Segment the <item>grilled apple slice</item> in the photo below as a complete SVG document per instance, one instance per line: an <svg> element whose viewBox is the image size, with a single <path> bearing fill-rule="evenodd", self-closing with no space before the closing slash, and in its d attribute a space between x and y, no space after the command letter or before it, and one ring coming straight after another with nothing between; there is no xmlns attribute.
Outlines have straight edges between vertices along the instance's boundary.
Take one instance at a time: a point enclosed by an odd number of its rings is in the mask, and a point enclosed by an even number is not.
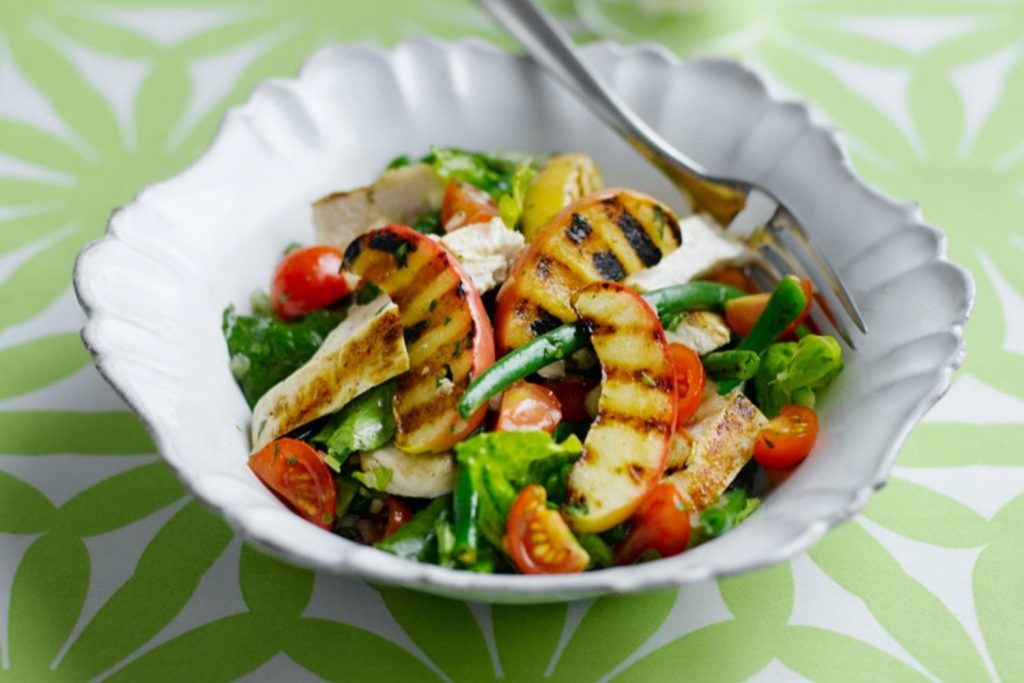
<svg viewBox="0 0 1024 683"><path fill-rule="evenodd" d="M350 243L346 249L343 268L376 284L398 305L409 361L409 371L398 377L394 405L397 426L396 445L407 453L440 452L447 450L475 429L483 419L486 406L465 421L458 416L457 403L471 380L494 362L495 355L492 332L480 295L456 259L437 242L405 226L391 225L368 232Z"/></svg>
<svg viewBox="0 0 1024 683"><path fill-rule="evenodd" d="M576 292L587 284L597 281L621 281L631 274L654 265L680 245L679 223L670 209L649 196L623 189L610 189L589 195L567 206L544 227L517 261L498 294L495 317L496 341L502 353L519 346L559 325L577 319L570 302Z"/></svg>
<svg viewBox="0 0 1024 683"><path fill-rule="evenodd" d="M571 470L568 482L569 517L573 528L580 532L601 532L627 519L659 480L664 471L674 429L677 407L675 375L666 339L657 315L637 293L618 283L600 282L585 286L576 297L574 307L589 332L602 369L602 383L597 415L585 440L583 454Z"/></svg>

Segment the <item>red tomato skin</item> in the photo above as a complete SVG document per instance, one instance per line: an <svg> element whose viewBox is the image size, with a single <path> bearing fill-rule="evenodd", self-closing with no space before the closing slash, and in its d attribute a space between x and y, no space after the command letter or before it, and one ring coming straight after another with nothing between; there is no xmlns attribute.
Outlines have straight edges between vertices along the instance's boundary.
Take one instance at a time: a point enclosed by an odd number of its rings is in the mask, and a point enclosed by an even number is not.
<svg viewBox="0 0 1024 683"><path fill-rule="evenodd" d="M683 425L692 417L699 407L702 399L706 384L706 374L699 357L693 350L683 344L673 343L668 347L676 373L677 411L676 425L677 429Z"/></svg>
<svg viewBox="0 0 1024 683"><path fill-rule="evenodd" d="M728 326L741 337L749 335L758 318L763 311L770 297L770 293L762 292L741 297L725 302L725 315ZM805 321L809 314L813 301L813 284L807 279L800 281L801 288L807 300L805 307L793 322L779 335L779 339L791 338L797 327Z"/></svg>
<svg viewBox="0 0 1024 683"><path fill-rule="evenodd" d="M502 399L498 421L494 431L544 431L552 433L562 418L562 414L559 400L551 390L541 385L520 381L505 390Z"/></svg>
<svg viewBox="0 0 1024 683"><path fill-rule="evenodd" d="M677 487L669 481L658 484L639 507L633 518L633 527L627 537L615 550L615 557L617 564L632 564L645 552L651 550L656 551L662 558L671 556L684 552L688 545L691 531L690 514Z"/></svg>
<svg viewBox="0 0 1024 683"><path fill-rule="evenodd" d="M306 443L295 439L281 438L272 442L249 458L248 466L262 482L294 511L305 519L322 528L329 529L333 526L336 507L336 491L333 476L319 453Z"/></svg>
<svg viewBox="0 0 1024 683"><path fill-rule="evenodd" d="M780 414L759 431L755 439L754 448L754 457L758 464L768 470L787 470L796 466L809 454L815 443L819 429L817 414L813 409L803 406L787 404L783 406Z"/></svg>
<svg viewBox="0 0 1024 683"><path fill-rule="evenodd" d="M566 421L588 421L592 419L586 409L586 395L598 385L597 381L579 376L569 375L556 380L545 380L541 384L552 392L557 398L561 407L562 419Z"/></svg>
<svg viewBox="0 0 1024 683"><path fill-rule="evenodd" d="M387 523L383 538L389 537L408 523L414 515L408 506L404 501L394 495L388 497L386 505L387 507Z"/></svg>
<svg viewBox="0 0 1024 683"><path fill-rule="evenodd" d="M465 226L482 222L487 222L500 215L499 209L493 200L487 193L472 185L451 179L447 185L440 213L440 221L446 232L450 232ZM461 213L461 218L456 221L451 220Z"/></svg>
<svg viewBox="0 0 1024 683"><path fill-rule="evenodd" d="M274 311L280 319L289 320L304 316L315 310L330 305L350 292L342 271L343 252L333 247L321 245L297 249L286 255L279 263L274 273L271 286L271 301Z"/></svg>
<svg viewBox="0 0 1024 683"><path fill-rule="evenodd" d="M577 573L583 571L589 563L589 557L572 534L568 526L559 513L546 507L546 491L541 485L530 484L519 493L509 513L504 546L519 570L525 574ZM548 551L549 557L537 556L537 537Z"/></svg>

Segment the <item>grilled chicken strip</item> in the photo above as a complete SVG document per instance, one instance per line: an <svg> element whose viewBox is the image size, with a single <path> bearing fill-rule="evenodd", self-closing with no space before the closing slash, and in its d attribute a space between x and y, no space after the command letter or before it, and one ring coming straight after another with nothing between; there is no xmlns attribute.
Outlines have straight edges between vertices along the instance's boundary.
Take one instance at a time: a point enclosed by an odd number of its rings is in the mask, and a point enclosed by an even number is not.
<svg viewBox="0 0 1024 683"><path fill-rule="evenodd" d="M409 369L409 357L406 350L399 311L386 295L381 294L367 304L353 306L345 319L330 333L310 360L268 391L254 406L251 434L254 453L273 440L308 422L338 410L364 391L404 372Z"/></svg>
<svg viewBox="0 0 1024 683"><path fill-rule="evenodd" d="M388 224L410 224L425 215L440 208L446 184L428 164L414 164L386 171L373 185L354 190L327 195L313 204L313 219L316 243L330 245L343 249L354 239L371 229Z"/></svg>

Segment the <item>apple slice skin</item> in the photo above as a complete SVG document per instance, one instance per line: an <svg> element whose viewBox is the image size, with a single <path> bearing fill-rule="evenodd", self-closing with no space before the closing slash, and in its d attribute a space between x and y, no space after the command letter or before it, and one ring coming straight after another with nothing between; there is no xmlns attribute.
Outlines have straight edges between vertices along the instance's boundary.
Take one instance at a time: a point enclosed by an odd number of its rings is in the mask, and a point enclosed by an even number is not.
<svg viewBox="0 0 1024 683"><path fill-rule="evenodd" d="M577 319L571 303L576 292L587 284L597 281L621 281L631 274L657 264L663 256L680 247L681 235L678 220L669 208L651 197L631 190L612 188L588 195L565 207L541 229L513 266L498 294L494 319L498 351L503 354L562 324Z"/></svg>
<svg viewBox="0 0 1024 683"><path fill-rule="evenodd" d="M472 379L492 364L495 358L493 333L480 296L455 258L436 241L405 226L390 225L367 232L351 242L346 249L343 268L374 283L390 296L399 309L410 369L398 377L394 405L397 426L396 445L407 453L434 453L448 450L479 426L486 414L486 406L466 420L459 418L457 403Z"/></svg>
<svg viewBox="0 0 1024 683"><path fill-rule="evenodd" d="M589 333L602 368L601 394L597 414L585 441L583 454L571 470L568 482L568 517L576 532L591 533L604 531L627 519L658 482L664 472L674 430L677 407L675 374L663 329L655 311L635 292L617 282L597 282L582 288L574 300L574 309Z"/></svg>

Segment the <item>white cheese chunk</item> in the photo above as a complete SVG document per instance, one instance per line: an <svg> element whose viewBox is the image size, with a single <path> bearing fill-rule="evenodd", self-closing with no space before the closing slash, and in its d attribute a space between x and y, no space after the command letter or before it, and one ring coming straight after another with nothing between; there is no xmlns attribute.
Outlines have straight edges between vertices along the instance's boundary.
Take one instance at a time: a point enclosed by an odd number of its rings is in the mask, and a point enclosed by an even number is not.
<svg viewBox="0 0 1024 683"><path fill-rule="evenodd" d="M675 330L665 329L666 338L671 343L680 343L690 348L699 355L703 355L715 350L729 343L731 334L729 329L721 315L708 311L690 311L683 316Z"/></svg>
<svg viewBox="0 0 1024 683"><path fill-rule="evenodd" d="M714 504L752 456L756 434L767 422L767 418L737 389L723 397L714 393L707 396L695 415L674 434L669 456L668 469L674 471L665 478L677 486L691 511L699 511Z"/></svg>
<svg viewBox="0 0 1024 683"><path fill-rule="evenodd" d="M387 468L393 473L383 491L395 495L418 498L434 498L451 492L454 487L456 473L455 456L451 452L436 454L407 454L392 444L360 455L361 470L368 475L378 468Z"/></svg>
<svg viewBox="0 0 1024 683"><path fill-rule="evenodd" d="M456 257L479 292L483 293L502 283L506 277L509 269L525 248L525 241L521 233L508 229L500 218L495 218L488 222L469 225L442 236L439 242Z"/></svg>
<svg viewBox="0 0 1024 683"><path fill-rule="evenodd" d="M639 271L626 279L626 285L642 291L648 291L685 283L730 265L743 265L751 260L752 254L744 243L731 237L709 217L703 214L690 216L679 222L683 245L666 256L655 266Z"/></svg>

